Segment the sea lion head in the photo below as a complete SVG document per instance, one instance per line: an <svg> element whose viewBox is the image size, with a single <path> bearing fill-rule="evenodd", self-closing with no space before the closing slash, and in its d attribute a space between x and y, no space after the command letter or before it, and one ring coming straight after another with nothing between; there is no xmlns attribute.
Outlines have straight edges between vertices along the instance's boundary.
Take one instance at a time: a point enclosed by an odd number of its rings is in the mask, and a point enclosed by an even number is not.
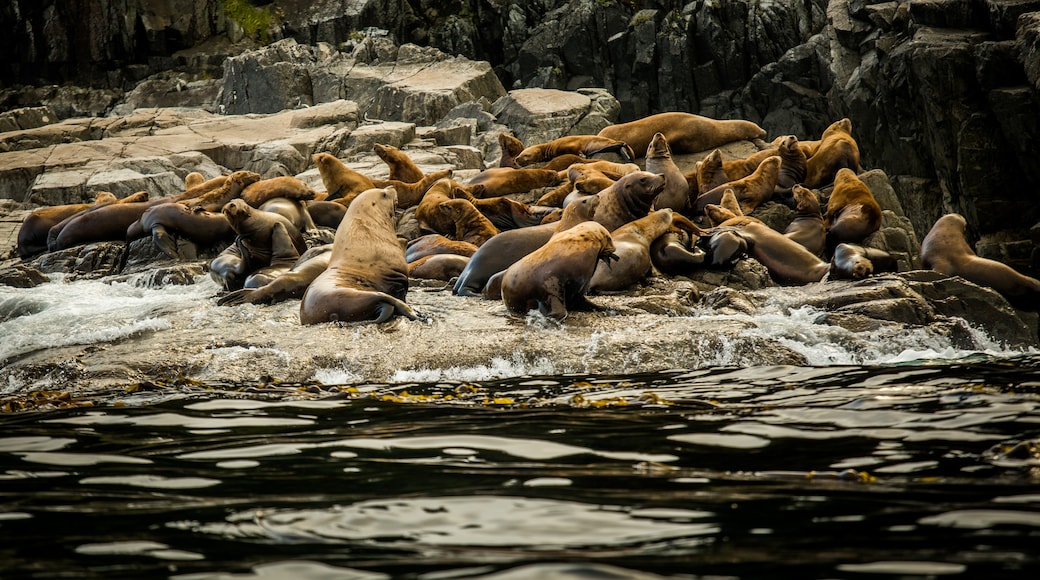
<svg viewBox="0 0 1040 580"><path fill-rule="evenodd" d="M240 199L234 199L227 203L221 210L223 214L233 226L239 224L250 216L253 209L244 200Z"/></svg>
<svg viewBox="0 0 1040 580"><path fill-rule="evenodd" d="M667 158L671 157L671 151L666 138L663 133L657 131L654 135L647 149L646 156L647 159L654 158Z"/></svg>
<svg viewBox="0 0 1040 580"><path fill-rule="evenodd" d="M638 171L623 176L617 183L622 186L625 190L633 191L641 197L649 199L653 199L664 190L666 184L666 180L664 176L660 174L656 174L644 171Z"/></svg>
<svg viewBox="0 0 1040 580"><path fill-rule="evenodd" d="M818 214L821 210L819 199L814 191L797 184L792 187L792 194L794 199L796 212L800 214Z"/></svg>

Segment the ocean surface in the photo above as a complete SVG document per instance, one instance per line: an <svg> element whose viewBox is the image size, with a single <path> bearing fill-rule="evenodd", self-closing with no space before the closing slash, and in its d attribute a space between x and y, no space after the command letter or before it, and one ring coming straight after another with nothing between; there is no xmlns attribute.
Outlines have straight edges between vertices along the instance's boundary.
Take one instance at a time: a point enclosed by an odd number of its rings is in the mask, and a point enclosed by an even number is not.
<svg viewBox="0 0 1040 580"><path fill-rule="evenodd" d="M329 578L501 579L718 578L1040 578L1040 353L1003 350L995 343L980 351L958 350L934 337L911 336L874 340L824 335L808 314L795 310L758 313L758 332L782 334L811 361L807 366L741 366L721 352L708 354L698 368L614 375L554 372L551 362L498 360L487 366L436 373L403 369L382 381L367 381L342 369L323 369L307 382L146 382L76 402L76 384L10 382L0 387L5 397L28 393L70 404L0 414L0 578L324 579ZM50 344L99 345L170 327L172 313L211 308L213 289L202 284L151 291L126 284L75 283L0 293L0 359L14 359Z"/></svg>

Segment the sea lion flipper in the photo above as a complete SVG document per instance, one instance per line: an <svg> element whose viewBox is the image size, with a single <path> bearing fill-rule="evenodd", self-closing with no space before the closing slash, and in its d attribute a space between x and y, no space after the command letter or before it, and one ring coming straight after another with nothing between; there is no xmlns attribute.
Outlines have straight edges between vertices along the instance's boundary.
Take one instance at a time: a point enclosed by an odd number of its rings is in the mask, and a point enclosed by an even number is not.
<svg viewBox="0 0 1040 580"><path fill-rule="evenodd" d="M173 235L167 231L165 227L159 224L155 224L152 228L152 239L154 244L165 254L172 259L179 260L183 258L178 248L178 245Z"/></svg>
<svg viewBox="0 0 1040 580"><path fill-rule="evenodd" d="M244 288L228 293L217 300L217 305L222 306L234 306L250 302L250 296L257 290L253 288Z"/></svg>

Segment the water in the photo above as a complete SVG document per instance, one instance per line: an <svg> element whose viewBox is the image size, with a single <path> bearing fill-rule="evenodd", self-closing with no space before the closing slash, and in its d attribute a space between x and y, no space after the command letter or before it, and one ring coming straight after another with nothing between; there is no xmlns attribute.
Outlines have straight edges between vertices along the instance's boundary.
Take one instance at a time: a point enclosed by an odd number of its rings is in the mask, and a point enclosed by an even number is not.
<svg viewBox="0 0 1040 580"><path fill-rule="evenodd" d="M0 558L3 578L596 578L721 577L866 578L889 577L1034 578L1040 570L1040 360L1036 354L873 365L723 368L614 376L577 374L460 382L364 383L338 385L197 383L109 392L88 401L96 406L0 415Z"/></svg>

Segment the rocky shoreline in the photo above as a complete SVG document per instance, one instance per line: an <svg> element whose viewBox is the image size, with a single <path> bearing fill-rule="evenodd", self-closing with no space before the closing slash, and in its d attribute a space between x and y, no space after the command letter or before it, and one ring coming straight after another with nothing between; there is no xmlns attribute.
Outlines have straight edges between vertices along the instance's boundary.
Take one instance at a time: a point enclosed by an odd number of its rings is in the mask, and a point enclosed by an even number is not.
<svg viewBox="0 0 1040 580"><path fill-rule="evenodd" d="M12 255L17 229L31 207L88 201L101 189L122 197L143 189L156 198L182 191L185 175L196 170L208 178L242 168L269 177L292 174L318 190L323 186L310 157L321 150L342 158L351 168L373 178L386 178L387 166L371 151L375 142L400 147L425 172L448 168L461 183L498 159L498 133L507 132L533 144L569 134L590 134L619 119L618 101L605 90L518 89L506 92L486 64L431 50L376 41L350 55L286 41L238 57L225 70L241 70L243 87L273 86L299 77L281 65L309 66L320 59L330 71L327 103L272 102L270 113L216 114L196 107L138 109L124 115L59 121L46 111L24 112L25 128L0 134L0 186L9 200L0 210L0 240L13 249L0 266L0 322L12 333L33 334L32 315L61 309L60 287L97 281L114 286L168 292L146 314L155 323L102 338L5 343L0 383L7 394L46 388L110 388L151 381L328 382L449 380L482 375L590 373L618 374L725 365L826 365L807 354L807 341L775 328L772 317L803 317L822 343L836 342L854 360L871 360L878 348L941 350L1028 352L1040 346L1036 312L1017 311L995 291L920 269L918 238L884 172L874 168L861 174L884 210L883 228L864 243L896 255L901 271L856 282L832 281L793 288L776 286L763 266L748 258L731 270L706 270L687 277L654 276L632 291L592 297L605 311L573 314L561 324L536 316L512 319L499 302L453 296L441 283L413 280L407 301L430 318L428 322L397 320L378 326L299 326L297 300L270 306L216 307L220 290L205 273L212 249L200 248L200 260L175 262L161 254L150 240L102 242L50 253L22 262ZM781 230L793 214L785 205L768 202L753 215ZM411 240L419 231L406 210L399 215L398 235ZM725 145L726 155L742 158L759 148L749 141ZM688 171L704 153L675 156L680 168ZM271 99L278 91L268 89L255 98ZM238 99L254 99L254 92L241 90ZM517 197L531 203L539 191Z"/></svg>

